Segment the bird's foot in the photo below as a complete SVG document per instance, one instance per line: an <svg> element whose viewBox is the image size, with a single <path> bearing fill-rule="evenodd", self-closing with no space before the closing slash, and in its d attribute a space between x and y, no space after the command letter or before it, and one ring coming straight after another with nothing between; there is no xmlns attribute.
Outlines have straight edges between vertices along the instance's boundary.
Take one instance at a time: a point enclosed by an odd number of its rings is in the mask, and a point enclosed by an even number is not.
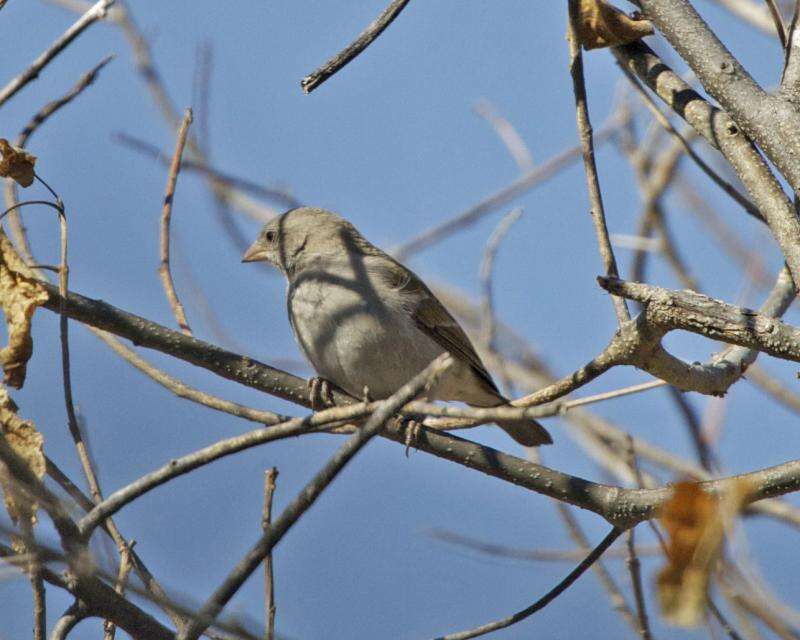
<svg viewBox="0 0 800 640"><path fill-rule="evenodd" d="M313 377L308 381L309 397L311 405L313 411L318 411L335 406L335 402L333 396L331 383L326 379L318 377Z"/></svg>
<svg viewBox="0 0 800 640"><path fill-rule="evenodd" d="M408 457L410 448L413 446L415 450L418 449L418 443L420 435L422 431L422 425L419 421L412 419L405 419L399 416L397 420L404 425L405 431L405 456Z"/></svg>

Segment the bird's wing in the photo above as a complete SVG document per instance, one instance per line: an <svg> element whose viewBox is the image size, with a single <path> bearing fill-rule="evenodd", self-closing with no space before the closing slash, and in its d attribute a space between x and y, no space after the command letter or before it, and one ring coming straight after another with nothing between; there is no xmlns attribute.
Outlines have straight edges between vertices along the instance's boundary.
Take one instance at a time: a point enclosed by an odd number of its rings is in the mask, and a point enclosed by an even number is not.
<svg viewBox="0 0 800 640"><path fill-rule="evenodd" d="M502 399L502 396L469 339L459 324L418 276L408 269L385 254L374 268L389 286L402 294L408 301L407 305L417 327L453 356L471 367L475 373L478 380L485 384L486 390Z"/></svg>

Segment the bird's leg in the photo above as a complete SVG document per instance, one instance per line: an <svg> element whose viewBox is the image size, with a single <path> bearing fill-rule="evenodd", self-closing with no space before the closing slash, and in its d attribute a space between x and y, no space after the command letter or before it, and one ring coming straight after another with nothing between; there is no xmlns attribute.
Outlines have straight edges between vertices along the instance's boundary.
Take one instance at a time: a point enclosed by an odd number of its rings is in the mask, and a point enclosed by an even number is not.
<svg viewBox="0 0 800 640"><path fill-rule="evenodd" d="M309 397L311 405L313 411L318 411L335 406L332 390L332 384L327 380L320 377L313 377L308 381Z"/></svg>
<svg viewBox="0 0 800 640"><path fill-rule="evenodd" d="M362 400L364 404L368 404L372 402L372 398L370 393L369 388L366 384L363 389L363 391Z"/></svg>

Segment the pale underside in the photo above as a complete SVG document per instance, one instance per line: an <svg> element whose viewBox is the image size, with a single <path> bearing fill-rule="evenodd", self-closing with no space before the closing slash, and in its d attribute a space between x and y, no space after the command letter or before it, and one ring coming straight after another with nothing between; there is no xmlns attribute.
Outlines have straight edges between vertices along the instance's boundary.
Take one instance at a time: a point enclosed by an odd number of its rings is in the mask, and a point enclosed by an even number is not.
<svg viewBox="0 0 800 640"><path fill-rule="evenodd" d="M397 273L387 270L387 257L362 256L356 264L345 260L326 264L324 271L310 268L293 278L287 293L289 317L298 343L319 375L353 395L361 397L366 386L372 399L387 398L446 349L431 335L427 326L420 326L420 318L433 318L445 333L456 330L463 335L453 319L410 272ZM456 364L426 396L431 399L458 400L477 406L494 406L503 401L465 337L470 357L477 361L480 370L456 353Z"/></svg>

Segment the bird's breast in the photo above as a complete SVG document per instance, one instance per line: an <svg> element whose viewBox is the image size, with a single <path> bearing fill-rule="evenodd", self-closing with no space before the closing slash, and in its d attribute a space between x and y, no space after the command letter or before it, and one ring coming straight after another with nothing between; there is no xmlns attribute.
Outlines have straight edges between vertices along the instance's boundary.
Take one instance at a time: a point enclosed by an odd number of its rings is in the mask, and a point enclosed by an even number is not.
<svg viewBox="0 0 800 640"><path fill-rule="evenodd" d="M367 386L373 398L380 399L389 396L440 353L441 349L417 328L410 314L394 292L381 289L381 283L373 281L366 275L360 278L353 274L326 274L307 276L291 285L288 292L288 308L290 319L297 341L318 374L358 397Z"/></svg>

